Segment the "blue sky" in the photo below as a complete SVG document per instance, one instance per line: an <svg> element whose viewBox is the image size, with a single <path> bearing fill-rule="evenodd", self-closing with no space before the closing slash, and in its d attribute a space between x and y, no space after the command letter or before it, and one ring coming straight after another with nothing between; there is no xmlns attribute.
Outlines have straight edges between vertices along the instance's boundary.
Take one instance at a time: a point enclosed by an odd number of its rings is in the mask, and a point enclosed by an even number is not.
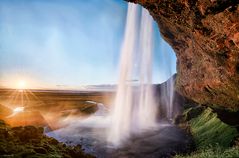
<svg viewBox="0 0 239 158"><path fill-rule="evenodd" d="M19 80L26 80L30 83L32 87L41 88L51 87L56 85L77 86L91 84L113 84L117 83L119 56L124 32L125 20L127 12L127 3L122 0L41 0L0 0L0 85L10 86ZM154 25L155 46L153 76L155 83L161 82L167 79L172 73L176 72L176 58L172 50L161 38L156 23Z"/></svg>

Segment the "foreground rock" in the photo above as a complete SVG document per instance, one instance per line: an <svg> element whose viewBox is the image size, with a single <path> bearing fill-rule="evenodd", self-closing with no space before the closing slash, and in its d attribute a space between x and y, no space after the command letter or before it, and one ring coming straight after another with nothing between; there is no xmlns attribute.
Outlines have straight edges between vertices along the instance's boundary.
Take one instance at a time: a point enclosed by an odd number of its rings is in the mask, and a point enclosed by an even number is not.
<svg viewBox="0 0 239 158"><path fill-rule="evenodd" d="M12 128L5 124L5 122L1 121L0 122L0 157L12 157L16 158L29 157L44 157L57 157L62 158L60 157L69 158L89 158L93 157L93 156L86 154L82 151L81 146L79 146L71 147L59 142L53 138L47 137L43 134L43 128L39 127L39 128L33 126L17 127Z"/></svg>
<svg viewBox="0 0 239 158"><path fill-rule="evenodd" d="M145 0L129 0L127 1L138 3L148 9L150 13L157 22L161 33L164 38L173 48L177 56L177 70L178 74L176 83L178 91L187 97L201 104L212 104L228 109L239 110L239 28L239 0L227 0L225 1L217 0L153 0L149 1Z"/></svg>

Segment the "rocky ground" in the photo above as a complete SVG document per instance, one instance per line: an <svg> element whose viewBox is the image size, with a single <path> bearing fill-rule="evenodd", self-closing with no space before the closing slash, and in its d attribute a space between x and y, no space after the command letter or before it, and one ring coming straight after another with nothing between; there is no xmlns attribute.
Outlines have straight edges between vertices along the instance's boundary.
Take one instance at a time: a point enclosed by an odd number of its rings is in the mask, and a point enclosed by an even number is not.
<svg viewBox="0 0 239 158"><path fill-rule="evenodd" d="M58 158L92 158L93 156L84 153L84 151L82 150L80 145L76 146L67 146L64 144L57 141L56 139L48 137L44 135L44 131L42 127L27 126L23 127L14 127L12 128L5 123L5 122L1 120L0 123L0 157L9 157L20 158L24 157L29 158L35 157L34 158L40 157L39 158L49 157Z"/></svg>

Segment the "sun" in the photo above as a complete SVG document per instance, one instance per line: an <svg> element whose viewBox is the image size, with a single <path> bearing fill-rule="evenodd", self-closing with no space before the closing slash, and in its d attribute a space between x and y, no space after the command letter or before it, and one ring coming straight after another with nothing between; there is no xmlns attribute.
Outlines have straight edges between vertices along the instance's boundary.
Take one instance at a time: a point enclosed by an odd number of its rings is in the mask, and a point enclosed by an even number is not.
<svg viewBox="0 0 239 158"><path fill-rule="evenodd" d="M25 80L19 80L17 84L17 88L18 90L22 90L26 89L27 85Z"/></svg>

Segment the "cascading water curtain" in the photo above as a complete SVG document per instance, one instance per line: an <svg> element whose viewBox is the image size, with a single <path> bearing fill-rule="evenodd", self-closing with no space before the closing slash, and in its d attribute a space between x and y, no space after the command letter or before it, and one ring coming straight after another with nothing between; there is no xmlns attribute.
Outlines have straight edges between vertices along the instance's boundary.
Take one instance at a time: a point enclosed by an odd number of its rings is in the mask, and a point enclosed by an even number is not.
<svg viewBox="0 0 239 158"><path fill-rule="evenodd" d="M142 13L141 18L141 24L138 20L140 8L137 5L129 3L128 5L128 9L126 25L124 39L121 52L120 67L120 71L117 92L116 96L115 103L111 110L111 124L109 132L108 141L115 146L119 145L133 133L137 133L152 127L156 124L156 114L157 112L154 100L152 85L152 56L153 48L152 50L153 36L153 29L152 25L153 21L147 10L141 9ZM138 77L135 81L134 77ZM137 25L140 24L140 27Z"/></svg>

